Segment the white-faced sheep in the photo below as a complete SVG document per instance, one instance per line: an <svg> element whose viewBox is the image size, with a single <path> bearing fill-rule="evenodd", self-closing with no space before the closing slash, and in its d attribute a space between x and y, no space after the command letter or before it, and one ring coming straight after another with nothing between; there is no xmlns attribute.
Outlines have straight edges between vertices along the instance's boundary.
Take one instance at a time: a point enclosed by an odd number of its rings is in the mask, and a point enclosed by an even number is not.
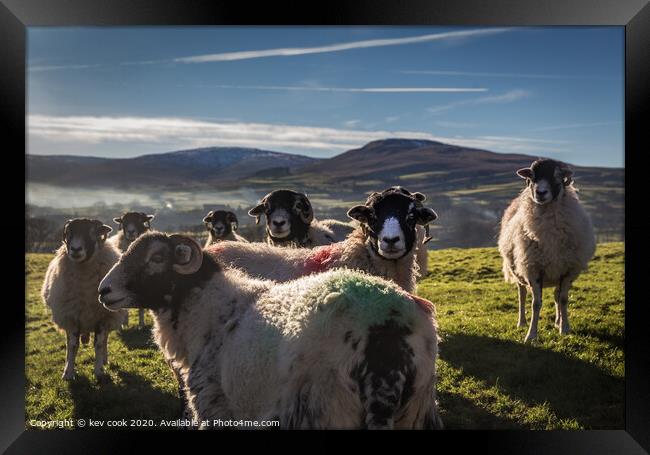
<svg viewBox="0 0 650 455"><path fill-rule="evenodd" d="M150 232L138 239L102 281L99 291L101 300L108 309L139 307L152 309L155 321L155 339L166 357L181 367L192 409L197 420L231 419L278 420L282 428L439 428L441 424L435 400L437 337L433 304L405 292L390 282L358 272L347 270L330 271L281 284L251 278L240 271L222 267L218 260L202 252L199 243L188 237Z"/></svg>
<svg viewBox="0 0 650 455"><path fill-rule="evenodd" d="M503 271L506 282L517 284L519 297L519 312L518 327L526 326L525 305L527 290L532 291L532 317L525 341L537 339L537 329L542 300L542 288L555 286L555 324L561 334L566 334L570 330L567 311L569 290L573 282L586 267L595 250L595 238L590 218L580 203L572 178L573 172L566 164L549 159L541 159L534 162L531 167L518 170L517 174L526 181L526 188L512 202L503 215L498 244L503 261Z"/></svg>
<svg viewBox="0 0 650 455"><path fill-rule="evenodd" d="M242 269L251 276L283 282L306 275L340 267L361 270L393 281L410 293L415 291L418 266L415 260L415 248L417 239L416 226L428 224L437 217L433 210L422 206L423 194L411 193L401 187L393 187L381 192L370 195L365 205L355 206L348 211L349 216L359 222L359 226L346 240L310 250L283 248L257 243L222 242L208 247L205 253L217 255L226 265Z"/></svg>
<svg viewBox="0 0 650 455"><path fill-rule="evenodd" d="M148 214L141 212L127 212L121 216L112 219L119 226L119 231L114 235L108 239L108 242L114 246L122 253L126 250L131 243L138 237L151 229L150 224L155 215ZM139 321L138 326L143 329L145 325L145 319L144 310L138 310ZM128 325L128 312L125 312L123 325Z"/></svg>
<svg viewBox="0 0 650 455"><path fill-rule="evenodd" d="M107 342L109 332L120 327L125 311L121 311L117 313L106 310L98 301L97 285L119 258L119 252L104 240L111 229L99 220L80 218L66 222L63 237L63 244L57 251L47 270L41 293L44 303L51 309L53 321L57 327L65 331L67 352L63 378L67 380L74 378L75 372L75 359L78 351L80 338L85 344L88 340L90 332L94 332L94 342L95 356L94 375L100 379L104 374L103 366L108 362Z"/></svg>
<svg viewBox="0 0 650 455"><path fill-rule="evenodd" d="M289 190L275 190L264 196L259 204L248 212L250 216L255 217L257 225L264 214L266 218L266 226L267 242L272 245L310 248L321 245L326 245L343 240L355 229L351 224L329 220L319 221L315 219L312 206L305 194Z"/></svg>
<svg viewBox="0 0 650 455"><path fill-rule="evenodd" d="M211 211L204 217L203 221L209 234L208 238L205 244L206 247L213 243L215 243L226 240L247 242L247 240L235 232L238 228L238 220L235 214L231 211L215 210L216 211Z"/></svg>

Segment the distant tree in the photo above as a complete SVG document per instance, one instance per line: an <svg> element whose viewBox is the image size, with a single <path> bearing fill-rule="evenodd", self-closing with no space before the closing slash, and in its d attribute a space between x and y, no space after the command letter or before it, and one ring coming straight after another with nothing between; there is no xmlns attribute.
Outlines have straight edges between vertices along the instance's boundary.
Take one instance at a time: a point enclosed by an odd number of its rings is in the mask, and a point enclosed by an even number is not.
<svg viewBox="0 0 650 455"><path fill-rule="evenodd" d="M55 248L58 243L61 232L60 227L52 221L44 218L28 218L26 224L26 233L25 252L37 252L48 251Z"/></svg>

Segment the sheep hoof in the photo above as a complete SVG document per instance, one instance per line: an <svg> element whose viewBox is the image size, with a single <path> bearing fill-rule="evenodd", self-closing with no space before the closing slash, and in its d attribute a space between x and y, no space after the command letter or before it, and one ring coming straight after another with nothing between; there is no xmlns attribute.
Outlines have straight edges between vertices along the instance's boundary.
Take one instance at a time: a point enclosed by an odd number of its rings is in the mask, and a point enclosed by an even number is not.
<svg viewBox="0 0 650 455"><path fill-rule="evenodd" d="M65 370L61 377L64 380L68 381L73 380L75 379L75 375L74 371L70 370Z"/></svg>
<svg viewBox="0 0 650 455"><path fill-rule="evenodd" d="M562 335L566 335L570 333L570 328L567 324L566 326L561 326L559 332Z"/></svg>
<svg viewBox="0 0 650 455"><path fill-rule="evenodd" d="M102 370L96 370L94 373L96 379L101 382L106 380L108 377L107 373Z"/></svg>
<svg viewBox="0 0 650 455"><path fill-rule="evenodd" d="M525 338L524 342L527 343L531 343L537 340L537 334L528 334Z"/></svg>

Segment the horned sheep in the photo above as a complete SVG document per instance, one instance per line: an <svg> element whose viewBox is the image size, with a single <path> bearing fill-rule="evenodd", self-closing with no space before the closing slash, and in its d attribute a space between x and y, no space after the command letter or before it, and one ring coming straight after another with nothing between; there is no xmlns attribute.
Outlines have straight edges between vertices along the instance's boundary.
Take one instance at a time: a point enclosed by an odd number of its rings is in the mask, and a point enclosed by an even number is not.
<svg viewBox="0 0 650 455"><path fill-rule="evenodd" d="M238 270L222 267L218 259L204 253L196 241L185 236L150 233L138 239L100 283L100 299L109 310L141 306L151 309L155 320L155 339L166 357L180 365L191 407L197 420L212 422L216 419L278 420L282 428L441 428L441 423L435 399L435 361L437 354L437 331L432 302L408 294L390 282L359 272L344 270L331 271L280 284L251 278Z"/></svg>
<svg viewBox="0 0 650 455"><path fill-rule="evenodd" d="M131 243L138 237L152 228L150 224L155 215L148 214L141 212L127 212L121 216L112 219L118 225L119 229L118 233L108 239L108 242L114 246L122 253L126 250ZM139 321L138 324L139 328L144 328L145 324L145 317L144 310L138 310L138 317ZM125 312L123 325L128 325L128 312Z"/></svg>
<svg viewBox="0 0 650 455"><path fill-rule="evenodd" d="M209 234L205 246L225 240L247 242L247 240L236 232L238 228L238 220L236 215L232 211L219 210L215 210L209 212L203 219L203 221Z"/></svg>
<svg viewBox="0 0 650 455"><path fill-rule="evenodd" d="M257 225L262 216L266 216L266 229L267 241L269 245L307 248L334 243L345 239L347 235L353 232L354 228L351 224L333 220L325 220L319 221L314 218L314 213L311 203L305 194L289 190L275 190L264 196L258 205L248 211L249 215L255 217Z"/></svg>
<svg viewBox="0 0 650 455"><path fill-rule="evenodd" d="M595 237L590 219L579 200L576 189L573 185L573 171L564 163L549 159L541 159L532 163L531 167L518 170L517 174L526 181L526 186L505 211L501 223L498 245L503 261L503 271L506 282L517 284L519 299L519 312L518 327L526 326L525 303L528 290L532 292L532 317L525 341L535 340L538 334L537 329L542 301L542 288L555 286L555 325L563 335L570 332L568 317L568 294L573 282L587 266L595 251Z"/></svg>
<svg viewBox="0 0 650 455"><path fill-rule="evenodd" d="M344 241L315 248L307 252L299 249L290 249L257 243L222 242L207 248L206 253L217 256L226 265L241 269L251 276L283 282L303 276L341 267L361 270L371 274L392 280L408 292L414 292L419 273L414 251L418 237L416 227L426 225L438 217L433 210L422 206L425 197L420 193L412 193L400 187L392 187L382 192L371 194L364 205L355 206L348 211L348 215L359 223L359 227Z"/></svg>
<svg viewBox="0 0 650 455"><path fill-rule="evenodd" d="M84 344L88 342L90 332L94 332L94 344L95 356L94 373L97 378L101 378L105 375L103 367L108 361L107 345L109 332L120 327L125 311L114 312L106 310L98 301L98 284L119 258L119 252L111 245L106 242L106 237L112 228L95 219L79 218L65 222L63 237L63 243L48 266L41 292L44 303L51 309L52 319L56 326L66 333L66 362L62 378L68 380L73 379L75 375L75 361L79 346L80 337Z"/></svg>

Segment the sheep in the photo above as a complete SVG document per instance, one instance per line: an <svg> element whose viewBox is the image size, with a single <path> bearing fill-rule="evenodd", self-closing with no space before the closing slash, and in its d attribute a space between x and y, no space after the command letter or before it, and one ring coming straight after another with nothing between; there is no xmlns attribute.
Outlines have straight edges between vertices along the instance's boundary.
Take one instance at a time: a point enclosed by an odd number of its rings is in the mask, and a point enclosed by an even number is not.
<svg viewBox="0 0 650 455"><path fill-rule="evenodd" d="M319 221L315 219L312 207L310 202L305 194L289 190L275 190L264 196L258 205L248 211L249 215L255 218L258 225L262 215L266 215L266 227L267 241L269 245L309 248L321 245L326 245L344 240L347 235L353 232L354 228L351 224L329 220Z"/></svg>
<svg viewBox="0 0 650 455"><path fill-rule="evenodd" d="M211 211L202 219L209 233L209 236L205 244L206 247L213 243L225 240L231 240L235 241L248 242L245 238L239 235L235 232L238 228L238 221L236 216L232 211L217 210L215 211Z"/></svg>
<svg viewBox="0 0 650 455"><path fill-rule="evenodd" d="M151 232L137 239L99 284L100 301L109 310L138 307L151 309L155 322L154 338L164 355L180 366L190 406L197 421L213 421L217 419L278 420L283 428L441 428L441 423L435 398L435 366L438 338L433 303L407 293L390 282L360 272L341 269L305 277L283 284L251 278L241 271L225 267L218 260L202 251L199 243L187 236Z"/></svg>
<svg viewBox="0 0 650 455"><path fill-rule="evenodd" d="M141 212L127 212L121 216L112 219L119 227L119 232L115 235L109 238L108 242L114 246L122 253L126 250L131 243L139 236L151 229L150 224L155 215L148 214ZM145 325L145 315L144 310L138 310L139 319L138 326L141 330ZM125 312L123 324L124 326L128 325L128 312Z"/></svg>
<svg viewBox="0 0 650 455"><path fill-rule="evenodd" d="M411 193L400 187L392 187L382 192L370 194L365 205L355 206L348 211L348 215L359 223L359 227L344 241L315 248L307 252L299 249L290 249L259 243L222 242L208 247L206 253L218 256L220 260L229 266L242 269L251 276L283 282L303 276L339 267L363 270L371 274L392 280L408 292L415 292L418 266L415 260L414 249L417 240L416 227L425 225L438 218L433 210L422 206L425 196L420 193Z"/></svg>
<svg viewBox="0 0 650 455"><path fill-rule="evenodd" d="M106 242L106 236L112 229L97 219L78 218L66 221L63 232L63 244L57 251L47 269L41 292L41 296L44 302L51 310L52 320L57 327L66 333L66 361L62 379L71 380L75 378L75 359L78 352L80 337L84 344L88 342L90 332L94 332L94 345L95 355L94 374L99 379L105 377L104 366L108 361L107 345L109 332L120 327L125 311L111 312L98 303L98 284L104 276L119 258L119 252L111 245Z"/></svg>
<svg viewBox="0 0 650 455"><path fill-rule="evenodd" d="M519 299L519 312L518 327L526 327L525 302L528 289L532 294L532 317L525 342L537 339L537 328L542 301L542 288L555 286L555 324L561 334L567 334L570 330L567 311L569 290L573 282L587 266L595 251L595 237L590 219L580 202L573 184L573 171L564 163L549 159L538 159L528 168L518 169L517 174L526 181L526 186L506 210L502 218L498 242L498 247L503 260L504 281L517 284Z"/></svg>

